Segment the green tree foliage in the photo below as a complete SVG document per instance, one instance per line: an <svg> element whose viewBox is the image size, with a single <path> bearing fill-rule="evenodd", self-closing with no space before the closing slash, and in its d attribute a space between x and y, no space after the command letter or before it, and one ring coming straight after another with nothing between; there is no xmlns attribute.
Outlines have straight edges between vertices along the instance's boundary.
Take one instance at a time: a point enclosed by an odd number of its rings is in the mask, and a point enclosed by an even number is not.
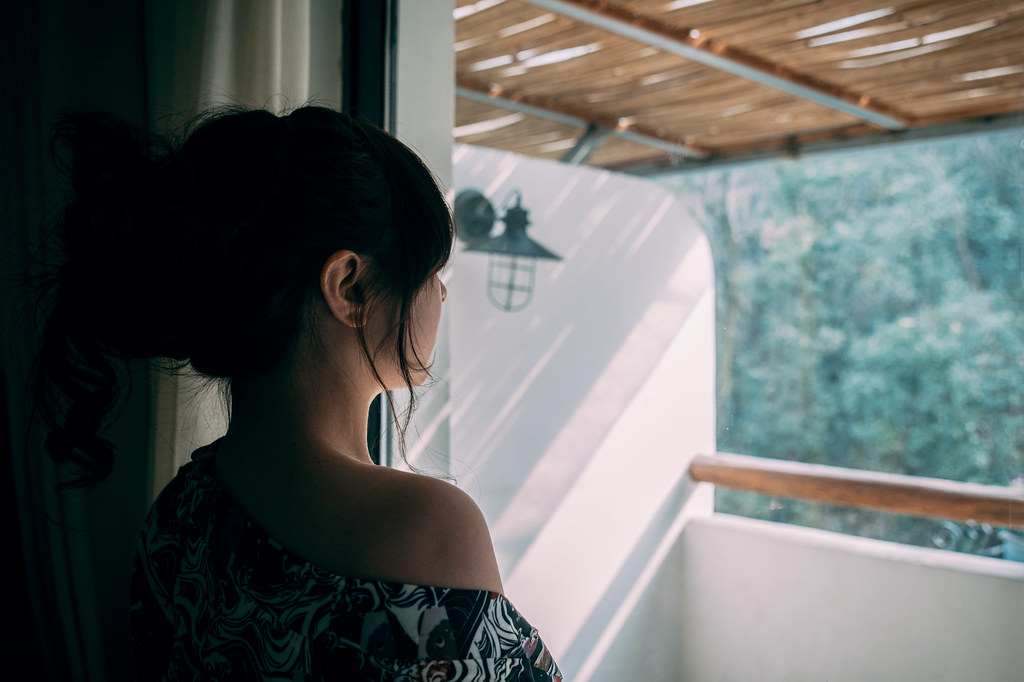
<svg viewBox="0 0 1024 682"><path fill-rule="evenodd" d="M1019 132L865 151L664 179L692 209L708 234L716 264L718 339L718 438L720 450L890 472L1004 485L1024 470L1024 146ZM728 511L925 544L936 527L930 522L719 492L719 507Z"/></svg>

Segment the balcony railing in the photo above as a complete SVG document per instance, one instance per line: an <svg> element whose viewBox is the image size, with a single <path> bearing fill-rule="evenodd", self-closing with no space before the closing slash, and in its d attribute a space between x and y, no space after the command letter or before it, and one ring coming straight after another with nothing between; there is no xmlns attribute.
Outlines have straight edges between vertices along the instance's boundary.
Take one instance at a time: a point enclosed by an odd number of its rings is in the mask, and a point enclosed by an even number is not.
<svg viewBox="0 0 1024 682"><path fill-rule="evenodd" d="M771 496L857 508L871 509L907 515L991 524L995 526L1024 528L1024 488L993 486L771 459L726 453L717 453L713 456L699 455L691 463L689 473L693 480L737 490L760 493Z"/></svg>

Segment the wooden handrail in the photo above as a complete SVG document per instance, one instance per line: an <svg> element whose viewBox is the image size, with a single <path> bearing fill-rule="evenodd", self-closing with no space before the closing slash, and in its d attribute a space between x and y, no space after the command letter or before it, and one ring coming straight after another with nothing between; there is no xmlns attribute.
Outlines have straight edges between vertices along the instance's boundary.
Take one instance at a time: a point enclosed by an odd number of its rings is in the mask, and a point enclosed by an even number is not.
<svg viewBox="0 0 1024 682"><path fill-rule="evenodd" d="M733 489L760 493L772 496L858 508L872 509L907 515L989 523L996 526L1024 528L1024 489L967 483L938 479L885 473L717 452L714 456L699 455L690 463L689 472L693 480Z"/></svg>

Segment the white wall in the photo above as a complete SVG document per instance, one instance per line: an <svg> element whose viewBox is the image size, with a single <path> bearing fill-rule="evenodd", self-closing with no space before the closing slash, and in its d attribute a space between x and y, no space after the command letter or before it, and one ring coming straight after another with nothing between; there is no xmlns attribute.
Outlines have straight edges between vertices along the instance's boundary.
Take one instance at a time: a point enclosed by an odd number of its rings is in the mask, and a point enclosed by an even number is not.
<svg viewBox="0 0 1024 682"><path fill-rule="evenodd" d="M848 682L901 680L945 682L1010 682L1024 678L1024 564L915 547L721 515L690 522L667 561L657 583L670 608L685 614L677 654L678 674L648 678L728 681L773 680ZM611 667L593 679L619 679Z"/></svg>
<svg viewBox="0 0 1024 682"><path fill-rule="evenodd" d="M676 198L654 183L585 167L576 167L479 148L455 146L454 189L476 188L501 209L513 188L519 190L532 222L529 235L565 258L561 263L541 261L533 301L522 312L506 313L492 306L485 293L488 256L459 250L449 278L451 435L451 470L463 488L477 499L490 524L507 594L542 635L571 680L639 596L633 588L663 559L666 537L678 534L687 515L710 513L710 497L693 498L694 486L684 474L693 454L714 450L714 298L711 254L706 239ZM674 640L678 618L648 623Z"/></svg>

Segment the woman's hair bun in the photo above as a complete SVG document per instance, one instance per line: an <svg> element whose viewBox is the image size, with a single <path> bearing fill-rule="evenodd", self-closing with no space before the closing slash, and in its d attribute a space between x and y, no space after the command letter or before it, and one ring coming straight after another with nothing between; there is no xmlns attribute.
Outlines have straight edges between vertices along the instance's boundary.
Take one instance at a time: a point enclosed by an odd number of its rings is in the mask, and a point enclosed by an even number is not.
<svg viewBox="0 0 1024 682"><path fill-rule="evenodd" d="M53 152L57 166L67 179L68 191L59 225L57 267L49 281L52 307L41 344L39 382L51 430L45 446L56 461L76 464L79 474L73 483L87 483L104 479L113 463L113 446L99 434L119 402L124 362L130 358L164 357L184 361L189 357L189 333L180 263L189 259L179 247L189 242L184 236L192 179L188 163L165 142L144 133L114 114L88 112L64 114L54 127Z"/></svg>
<svg viewBox="0 0 1024 682"><path fill-rule="evenodd" d="M54 142L58 164L69 177L71 192L62 222L63 263L58 299L64 299L63 312L75 318L70 328L93 335L107 348L126 357L155 357L188 358L187 323L181 316L188 309L182 302L188 282L182 280L180 264L189 257L179 249L185 244L192 173L186 160L157 138L145 134L111 113L66 114L57 124Z"/></svg>
<svg viewBox="0 0 1024 682"><path fill-rule="evenodd" d="M142 133L128 122L113 114L105 112L64 113L56 122L53 142L58 164L68 175L74 191L81 193L127 190L138 184L144 175L148 161L148 144Z"/></svg>

